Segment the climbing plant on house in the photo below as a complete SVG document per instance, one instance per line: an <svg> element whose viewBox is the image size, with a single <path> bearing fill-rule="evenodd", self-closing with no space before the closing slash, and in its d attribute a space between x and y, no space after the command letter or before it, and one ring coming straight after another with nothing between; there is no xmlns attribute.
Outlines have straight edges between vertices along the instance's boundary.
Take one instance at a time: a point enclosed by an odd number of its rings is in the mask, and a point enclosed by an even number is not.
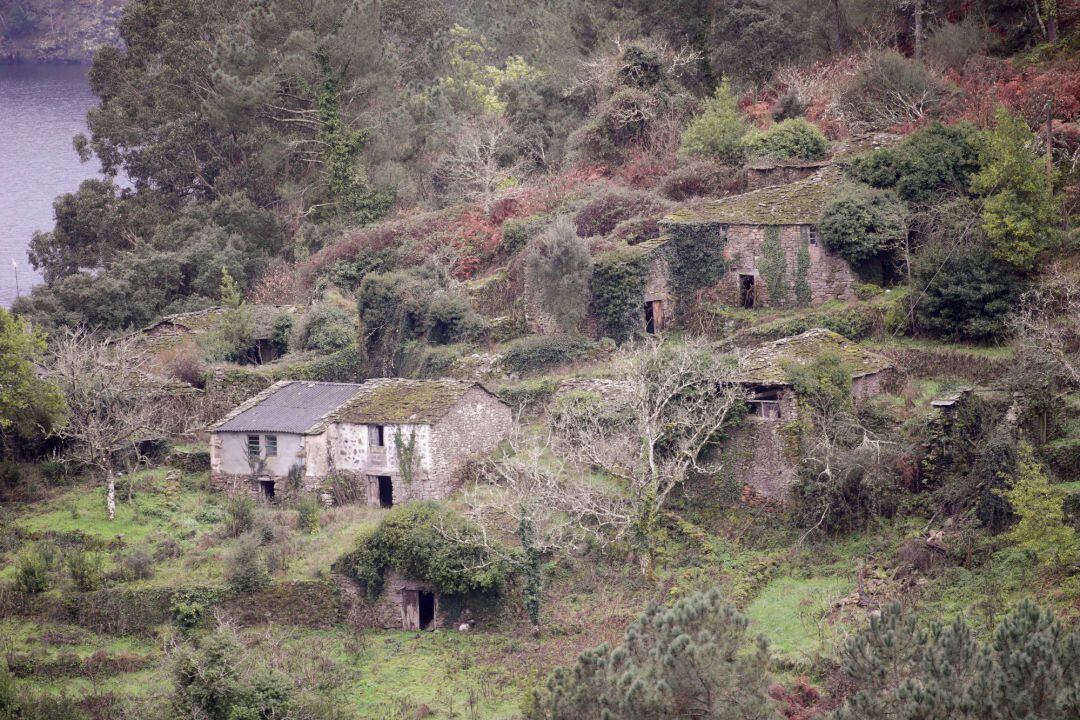
<svg viewBox="0 0 1080 720"><path fill-rule="evenodd" d="M636 333L639 323L639 309L644 292L647 256L633 251L617 251L599 256L594 261L591 288L593 311L599 322L602 333L618 341L627 339Z"/></svg>
<svg viewBox="0 0 1080 720"><path fill-rule="evenodd" d="M809 246L809 239L804 227L804 232L796 256L794 287L793 286L796 304L803 306L809 305L812 300L812 289L809 282L810 259Z"/></svg>
<svg viewBox="0 0 1080 720"><path fill-rule="evenodd" d="M780 241L780 227L774 225L765 227L765 237L761 247L762 259L758 265L765 282L769 300L775 305L786 305L790 292L787 276L787 258Z"/></svg>

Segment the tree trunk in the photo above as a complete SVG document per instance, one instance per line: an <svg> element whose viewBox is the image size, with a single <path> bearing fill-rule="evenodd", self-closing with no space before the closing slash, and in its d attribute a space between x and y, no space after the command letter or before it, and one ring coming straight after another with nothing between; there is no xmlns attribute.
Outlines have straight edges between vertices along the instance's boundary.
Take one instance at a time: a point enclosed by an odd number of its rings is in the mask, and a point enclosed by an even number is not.
<svg viewBox="0 0 1080 720"><path fill-rule="evenodd" d="M111 470L107 472L107 512L109 521L115 520L116 498L115 476Z"/></svg>
<svg viewBox="0 0 1080 720"><path fill-rule="evenodd" d="M1046 18L1045 22L1046 28L1046 34L1048 42L1052 44L1058 42L1058 13L1057 0L1047 0L1045 4Z"/></svg>
<svg viewBox="0 0 1080 720"><path fill-rule="evenodd" d="M924 22L925 0L916 0L914 8L914 53L915 59L921 61L924 53Z"/></svg>

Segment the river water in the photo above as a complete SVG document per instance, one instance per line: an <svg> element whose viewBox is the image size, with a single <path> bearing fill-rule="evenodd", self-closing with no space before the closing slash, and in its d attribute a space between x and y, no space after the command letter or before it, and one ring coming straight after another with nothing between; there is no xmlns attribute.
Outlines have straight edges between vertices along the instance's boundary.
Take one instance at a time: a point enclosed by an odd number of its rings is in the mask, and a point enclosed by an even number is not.
<svg viewBox="0 0 1080 720"><path fill-rule="evenodd" d="M26 250L34 230L50 230L53 224L52 201L60 194L76 190L82 180L96 176L99 168L96 159L82 164L72 146L73 135L85 131L85 113L96 103L88 85L86 68L81 66L45 64L0 64L0 305L10 306L18 291L25 295L31 286L42 281L27 261Z"/></svg>

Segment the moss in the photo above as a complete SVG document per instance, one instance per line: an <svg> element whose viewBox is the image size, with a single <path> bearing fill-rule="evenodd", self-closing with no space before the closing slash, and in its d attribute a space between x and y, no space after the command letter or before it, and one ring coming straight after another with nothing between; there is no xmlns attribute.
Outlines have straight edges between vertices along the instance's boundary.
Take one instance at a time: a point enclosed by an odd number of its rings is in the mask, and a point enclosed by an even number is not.
<svg viewBox="0 0 1080 720"><path fill-rule="evenodd" d="M792 365L806 364L827 353L836 355L845 369L854 377L878 372L892 366L887 359L863 348L856 343L832 331L818 328L794 337L778 340L750 351L744 358L741 365L740 374L744 381L759 384L786 384L788 380L788 368Z"/></svg>
<svg viewBox="0 0 1080 720"><path fill-rule="evenodd" d="M374 381L334 415L341 421L366 423L375 422L396 423L433 422L441 418L474 384L450 380L415 380L396 379L382 382Z"/></svg>
<svg viewBox="0 0 1080 720"><path fill-rule="evenodd" d="M705 203L698 208L681 210L666 216L664 223L669 227L680 224L693 224L714 223L760 225L816 225L820 220L835 188L842 181L842 174L839 168L829 166L809 178L796 182L727 197Z"/></svg>
<svg viewBox="0 0 1080 720"><path fill-rule="evenodd" d="M644 243L631 248L615 251L594 258L593 275L590 284L593 312L599 321L602 333L618 341L623 341L638 333L640 324L640 307L643 300L649 253L644 250L652 243Z"/></svg>

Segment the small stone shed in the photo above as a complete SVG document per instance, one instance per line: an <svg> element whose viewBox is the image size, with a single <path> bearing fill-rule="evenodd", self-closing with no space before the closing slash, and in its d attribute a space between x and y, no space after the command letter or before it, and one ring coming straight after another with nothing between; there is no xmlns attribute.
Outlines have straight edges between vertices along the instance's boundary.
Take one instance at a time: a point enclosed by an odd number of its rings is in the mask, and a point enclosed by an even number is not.
<svg viewBox="0 0 1080 720"><path fill-rule="evenodd" d="M178 349L186 342L218 330L226 308L213 307L207 309L166 316L137 332L144 347L152 353L159 356ZM254 304L245 306L252 320L253 336L252 346L247 350L248 359L254 364L270 363L279 356L273 340L275 321L284 314L297 319L304 308L294 305L260 305Z"/></svg>
<svg viewBox="0 0 1080 720"><path fill-rule="evenodd" d="M826 167L830 164L830 160L804 161L796 160L757 160L748 164L746 189L749 191L796 182L807 178Z"/></svg>
<svg viewBox="0 0 1080 720"><path fill-rule="evenodd" d="M456 629L460 626L487 621L499 606L497 596L472 593L465 595L453 595L442 593L431 584L411 579L390 566L385 572L383 590L375 600L366 597L359 586L351 579L341 576L339 582L344 592L353 597L349 622L358 627L394 630L427 630Z"/></svg>
<svg viewBox="0 0 1080 720"><path fill-rule="evenodd" d="M358 385L301 381L282 381L246 401L211 428L211 479L219 488L247 488L269 499L292 493L326 488L329 479L343 481L369 503L386 507L408 500L445 498L452 492L467 461L489 452L508 435L513 421L511 409L479 384L450 380L415 380L396 378L371 380Z"/></svg>
<svg viewBox="0 0 1080 720"><path fill-rule="evenodd" d="M749 308L778 305L777 299L768 296L764 245L771 236L777 241L783 255L784 283L788 290L787 301L794 297L793 285L799 274L798 255L802 249L809 255L809 267L804 271L811 290L810 304L815 305L834 299L853 299L857 277L846 261L825 249L819 240L818 224L836 188L842 180L842 169L836 165L827 165L802 180L714 200L670 214L659 224L664 235L682 234L708 238L723 244L723 256L729 267L715 288L722 301L731 305Z"/></svg>
<svg viewBox="0 0 1080 720"><path fill-rule="evenodd" d="M788 368L792 365L807 364L827 353L836 354L852 377L852 395L856 398L871 397L884 391L895 369L889 360L830 330L817 328L795 336L774 341L751 350L740 360L740 381L747 390L751 411L746 424L734 434L729 448L733 453L737 478L759 495L774 499L783 499L793 479L798 459L789 447L784 428L797 418L798 407L794 390L788 378Z"/></svg>

